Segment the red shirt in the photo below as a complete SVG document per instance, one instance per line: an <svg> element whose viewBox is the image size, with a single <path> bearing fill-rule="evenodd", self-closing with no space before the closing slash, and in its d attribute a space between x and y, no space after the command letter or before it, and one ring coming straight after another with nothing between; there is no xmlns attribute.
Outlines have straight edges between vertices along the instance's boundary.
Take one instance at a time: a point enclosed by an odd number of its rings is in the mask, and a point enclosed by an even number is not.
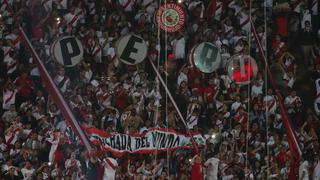
<svg viewBox="0 0 320 180"><path fill-rule="evenodd" d="M191 174L192 176L192 180L203 180L202 168L201 163L197 163L195 162L192 166L192 170Z"/></svg>
<svg viewBox="0 0 320 180"><path fill-rule="evenodd" d="M33 90L35 85L34 84L34 83L30 77L22 78L23 77L18 77L15 82L15 84L18 88L18 92L21 96L26 97L27 97L31 94Z"/></svg>
<svg viewBox="0 0 320 180"><path fill-rule="evenodd" d="M213 101L213 99L215 95L218 91L215 87L216 86L207 86L209 87L205 87L203 91L204 94L207 94L207 101L208 103L212 103Z"/></svg>
<svg viewBox="0 0 320 180"><path fill-rule="evenodd" d="M288 35L288 20L284 17L278 17L276 20L277 28L278 26L277 30L277 34L278 34L283 37L287 37Z"/></svg>
<svg viewBox="0 0 320 180"><path fill-rule="evenodd" d="M116 97L117 97L115 103L115 107L121 110L124 110L127 106L127 100L128 96L127 98L127 93L123 92L119 92Z"/></svg>

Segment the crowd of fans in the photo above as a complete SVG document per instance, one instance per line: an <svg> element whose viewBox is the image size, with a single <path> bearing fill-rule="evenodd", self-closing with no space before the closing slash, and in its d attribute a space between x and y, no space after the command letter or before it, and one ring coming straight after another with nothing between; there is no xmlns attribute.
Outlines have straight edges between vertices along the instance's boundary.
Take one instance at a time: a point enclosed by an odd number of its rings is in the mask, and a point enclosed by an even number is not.
<svg viewBox="0 0 320 180"><path fill-rule="evenodd" d="M297 69L301 68L315 72L314 80L319 79L320 59L320 39L317 0L211 0L182 0L178 2L185 10L186 18L185 26L176 33L166 33L159 31L154 19L154 14L160 5L172 1L137 0L1 0L0 35L0 88L2 92L0 118L0 162L2 179L132 179L204 179L212 180L251 179L320 179L320 165L318 139L320 122L318 113L298 96L296 90ZM138 134L152 127L175 130L184 134L187 130L201 133L207 139L206 144L195 157L194 149L183 149L167 152L144 154L126 154L119 158L109 152L99 155L86 151L84 147L78 143L61 140L69 130L60 111L44 87L37 67L33 62L32 56L19 35L19 25L23 28L50 74L81 124L88 127L94 127L110 133ZM73 68L62 67L51 57L50 46L54 40L65 35L71 35L80 39L84 47L84 60ZM133 33L144 38L148 46L147 60L133 66L124 64L116 57L116 40L129 33ZM259 73L249 85L238 85L231 80L225 68L231 56L238 53L250 54L258 63ZM191 64L189 58L190 49L195 45L202 42L212 42L220 49L222 58L221 67L213 73L205 74ZM250 12L271 67L280 67L282 82L280 88L283 99L277 97L266 76L264 64L250 29L249 16ZM302 153L302 160L295 169L291 166L293 162L279 108L280 100L284 103ZM150 59L156 64L161 75L165 81L187 123L187 128L182 122L148 61ZM298 47L298 52L289 51Z"/></svg>

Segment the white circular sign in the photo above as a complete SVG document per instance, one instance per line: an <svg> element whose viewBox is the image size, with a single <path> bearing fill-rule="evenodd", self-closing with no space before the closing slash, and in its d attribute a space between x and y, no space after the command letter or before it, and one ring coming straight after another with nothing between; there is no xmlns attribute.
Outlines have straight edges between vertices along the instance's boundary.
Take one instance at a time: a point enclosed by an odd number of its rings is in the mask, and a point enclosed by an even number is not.
<svg viewBox="0 0 320 180"><path fill-rule="evenodd" d="M51 47L51 52L55 60L60 64L66 67L72 67L78 64L83 58L83 47L81 41L76 38L72 36L64 36L54 41L54 42Z"/></svg>
<svg viewBox="0 0 320 180"><path fill-rule="evenodd" d="M229 77L237 84L240 84L245 85L250 83L252 79L254 79L256 76L258 72L258 67L256 62L251 56L242 54L238 54L231 57L227 67Z"/></svg>
<svg viewBox="0 0 320 180"><path fill-rule="evenodd" d="M218 69L220 67L221 59L221 55L218 47L217 47L213 44L209 42L203 42L196 46L193 52L193 62L194 64L201 72L206 73L211 73Z"/></svg>
<svg viewBox="0 0 320 180"><path fill-rule="evenodd" d="M119 59L124 63L129 65L133 65L137 64L141 62L146 58L147 54L147 48L148 50L146 43L142 37L132 34L127 34L129 35L124 36L118 40L116 47L116 52L118 59Z"/></svg>

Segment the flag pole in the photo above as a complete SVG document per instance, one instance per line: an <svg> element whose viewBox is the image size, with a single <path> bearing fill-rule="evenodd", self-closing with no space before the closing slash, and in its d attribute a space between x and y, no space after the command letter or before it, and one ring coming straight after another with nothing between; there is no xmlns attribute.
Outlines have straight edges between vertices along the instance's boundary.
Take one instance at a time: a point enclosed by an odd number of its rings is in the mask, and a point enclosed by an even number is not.
<svg viewBox="0 0 320 180"><path fill-rule="evenodd" d="M196 143L192 135L189 130L186 122L174 99L171 94L163 79L151 59L149 59L149 61L160 82L165 89L166 93L171 101L177 112L181 120L185 126L186 128L186 130L191 139L191 141L194 147L197 154L198 154L199 151Z"/></svg>
<svg viewBox="0 0 320 180"><path fill-rule="evenodd" d="M301 152L295 133L292 129L285 107L282 101L283 99L281 95L277 89L270 69L268 63L266 56L262 47L261 42L256 31L255 26L252 20L250 20L251 28L252 26L252 31L258 47L261 57L262 57L267 70L267 73L273 89L274 89L277 97L278 97L279 101L279 105L282 118L281 118L283 123L286 130L286 135L287 133L289 147L296 161L300 161L301 157Z"/></svg>
<svg viewBox="0 0 320 180"><path fill-rule="evenodd" d="M76 119L68 105L65 101L60 91L55 84L45 67L43 63L34 49L30 41L21 27L19 27L19 31L26 45L32 53L33 56L36 64L39 70L40 75L47 90L52 97L54 101L61 111L63 116L67 122L68 122L79 137L86 148L89 152L93 149L92 148L89 139L86 134L81 127L79 123Z"/></svg>

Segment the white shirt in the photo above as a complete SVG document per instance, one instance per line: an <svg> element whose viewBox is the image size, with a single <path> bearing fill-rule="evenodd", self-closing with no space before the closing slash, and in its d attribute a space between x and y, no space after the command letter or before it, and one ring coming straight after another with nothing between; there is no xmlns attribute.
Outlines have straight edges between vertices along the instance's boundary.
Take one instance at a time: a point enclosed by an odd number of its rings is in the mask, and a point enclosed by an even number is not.
<svg viewBox="0 0 320 180"><path fill-rule="evenodd" d="M174 48L174 52L176 59L181 59L185 58L185 39L184 37L180 37L182 38L173 41L172 44Z"/></svg>
<svg viewBox="0 0 320 180"><path fill-rule="evenodd" d="M238 109L242 104L241 102L234 102L231 107L232 112L233 111L237 111Z"/></svg>
<svg viewBox="0 0 320 180"><path fill-rule="evenodd" d="M17 91L17 90L10 91L6 90L4 91L3 92L3 100L2 109L7 110L9 109L10 105L14 104L15 103L15 99Z"/></svg>
<svg viewBox="0 0 320 180"><path fill-rule="evenodd" d="M132 0L119 0L120 5L124 8L126 8L124 10L125 12L129 12L132 11L132 8L134 4L134 1ZM129 3L128 5L126 4ZM129 1L131 2L128 2ZM124 7L125 6L127 7Z"/></svg>
<svg viewBox="0 0 320 180"><path fill-rule="evenodd" d="M217 174L218 176L218 170L219 162L220 160L216 158L213 157L213 158L208 159L205 163L204 165L208 167L207 170L206 175L206 179L209 180L216 180L218 179Z"/></svg>
<svg viewBox="0 0 320 180"><path fill-rule="evenodd" d="M188 78L186 74L182 72L179 73L181 74L179 74L177 82L178 86L180 86L180 85L183 81L188 82Z"/></svg>
<svg viewBox="0 0 320 180"><path fill-rule="evenodd" d="M112 158L109 157L109 158L104 159L104 169L103 180L115 180L115 178L116 168L118 167L118 164L116 160ZM105 160L108 159L109 161L109 162ZM108 164L111 163L112 163L112 165ZM113 167L117 167L115 168Z"/></svg>
<svg viewBox="0 0 320 180"><path fill-rule="evenodd" d="M60 88L61 92L64 93L66 92L67 88L68 87L70 83L70 79L67 77L66 76L67 80L66 79L64 83ZM59 75L55 77L54 81L57 86L58 86L60 82L64 79L64 76L61 76Z"/></svg>
<svg viewBox="0 0 320 180"><path fill-rule="evenodd" d="M313 175L312 180L319 180L320 178L320 161L318 160L317 164L313 171Z"/></svg>
<svg viewBox="0 0 320 180"><path fill-rule="evenodd" d="M299 180L309 180L308 164L308 161L304 161L299 167ZM304 176L302 176L303 174L304 172Z"/></svg>
<svg viewBox="0 0 320 180"><path fill-rule="evenodd" d="M258 95L263 94L262 89L263 89L261 85L257 86L258 85L253 85L251 89L252 90L251 93L252 97L257 97Z"/></svg>
<svg viewBox="0 0 320 180"><path fill-rule="evenodd" d="M21 172L24 178L23 180L31 180L32 179L32 175L34 174L35 169L31 168L33 169L29 169L23 168L22 167Z"/></svg>

